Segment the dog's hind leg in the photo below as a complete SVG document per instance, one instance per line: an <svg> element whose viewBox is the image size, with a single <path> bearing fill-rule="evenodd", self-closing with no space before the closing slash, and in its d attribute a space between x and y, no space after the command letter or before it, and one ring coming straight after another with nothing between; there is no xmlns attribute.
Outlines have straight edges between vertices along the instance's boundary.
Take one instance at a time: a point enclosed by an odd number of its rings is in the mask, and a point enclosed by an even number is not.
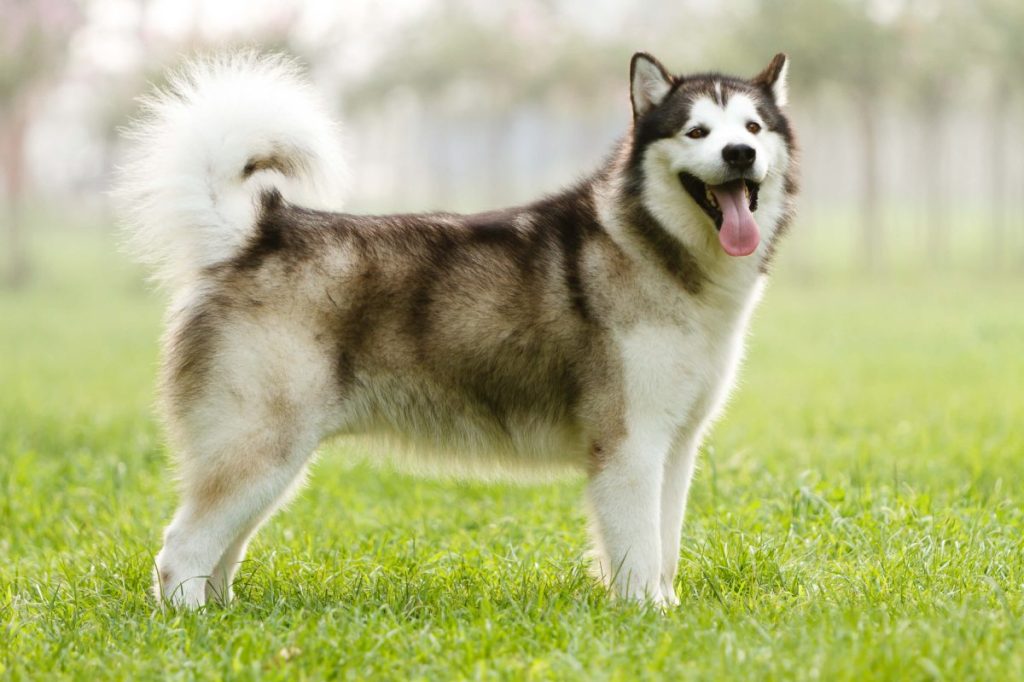
<svg viewBox="0 0 1024 682"><path fill-rule="evenodd" d="M304 469L275 503L268 508L250 524L242 530L224 552L214 569L206 585L206 600L208 602L215 601L225 605L233 598L233 583L234 577L244 558L250 540L261 524L271 516L275 510L285 504L295 490L299 489L304 478Z"/></svg>
<svg viewBox="0 0 1024 682"><path fill-rule="evenodd" d="M156 591L158 598L189 607L202 606L210 596L225 602L229 597L230 579L251 533L272 511L300 476L318 440L318 434L302 432L293 425L260 419L260 409L238 410L230 414L207 409L202 419L207 428L193 424L192 437L187 438L182 459L182 501L165 534L164 545L156 559Z"/></svg>

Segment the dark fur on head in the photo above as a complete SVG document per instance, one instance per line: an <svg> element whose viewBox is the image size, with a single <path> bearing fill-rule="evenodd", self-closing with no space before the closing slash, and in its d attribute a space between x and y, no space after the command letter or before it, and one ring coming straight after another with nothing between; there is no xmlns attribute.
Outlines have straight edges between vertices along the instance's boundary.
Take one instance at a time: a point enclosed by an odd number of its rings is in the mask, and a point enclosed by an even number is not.
<svg viewBox="0 0 1024 682"><path fill-rule="evenodd" d="M646 63L665 80L666 91L662 99L645 107L638 104L635 85L631 90L634 120L629 141L629 165L627 173L628 194L635 200L627 212L631 224L653 244L662 245L657 251L665 252L664 245L676 240L666 232L639 202L645 180L642 163L647 147L658 140L676 135L689 118L693 104L701 97L708 97L723 107L732 95L742 92L753 100L767 129L780 135L787 146L790 162L784 181L784 190L788 198L798 194L798 146L790 123L773 89L784 74L789 59L782 53L775 55L767 67L754 77L749 79L713 72L679 75L670 73L656 58L646 52L637 52L632 58L630 68L631 82L635 83L639 66ZM776 250L778 241L786 232L792 219L793 211L791 206L769 241L761 266L762 272L767 272ZM674 252L684 254L682 260L692 260L683 245L677 243ZM688 277L689 281L699 281L699 274Z"/></svg>

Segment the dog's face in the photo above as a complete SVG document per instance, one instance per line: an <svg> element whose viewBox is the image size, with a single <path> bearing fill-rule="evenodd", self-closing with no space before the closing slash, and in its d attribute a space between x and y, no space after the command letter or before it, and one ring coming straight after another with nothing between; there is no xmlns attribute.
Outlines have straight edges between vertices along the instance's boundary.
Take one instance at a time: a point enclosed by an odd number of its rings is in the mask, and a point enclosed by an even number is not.
<svg viewBox="0 0 1024 682"><path fill-rule="evenodd" d="M642 52L634 56L631 66L631 95L634 117L634 157L663 212L667 210L683 213L712 236L716 233L722 249L731 256L746 256L755 251L765 235L757 220L759 204L768 199L781 200L790 163L792 137L782 109L786 101L787 57L778 54L763 72L749 80L717 75L673 76L654 58Z"/></svg>

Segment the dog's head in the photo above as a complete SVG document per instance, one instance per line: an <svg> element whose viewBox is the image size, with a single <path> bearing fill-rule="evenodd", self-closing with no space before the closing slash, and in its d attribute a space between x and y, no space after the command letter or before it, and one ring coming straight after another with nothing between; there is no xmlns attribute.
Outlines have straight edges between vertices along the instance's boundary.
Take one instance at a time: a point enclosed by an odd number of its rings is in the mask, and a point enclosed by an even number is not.
<svg viewBox="0 0 1024 682"><path fill-rule="evenodd" d="M656 59L645 53L637 53L631 61L631 97L634 117L633 162L645 200L660 219L692 234L679 236L709 239L715 236L722 249L731 256L745 256L753 253L779 220L785 192L790 191L787 182L793 143L788 121L782 111L787 99L787 56L779 53L760 74L749 80L715 74L673 76ZM758 225L761 216L771 219L769 225ZM771 206L768 211L757 212L766 202Z"/></svg>

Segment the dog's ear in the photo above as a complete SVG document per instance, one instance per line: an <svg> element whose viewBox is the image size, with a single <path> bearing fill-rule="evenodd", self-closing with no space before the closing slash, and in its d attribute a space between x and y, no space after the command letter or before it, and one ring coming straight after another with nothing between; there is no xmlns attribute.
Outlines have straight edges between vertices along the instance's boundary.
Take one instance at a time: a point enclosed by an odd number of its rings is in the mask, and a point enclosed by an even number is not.
<svg viewBox="0 0 1024 682"><path fill-rule="evenodd" d="M752 79L753 83L761 88L772 97L777 106L781 107L786 105L788 101L788 87L787 83L789 60L786 54L778 52L764 70Z"/></svg>
<svg viewBox="0 0 1024 682"><path fill-rule="evenodd" d="M668 93L674 83L674 79L666 70L656 58L647 53L639 52L633 55L630 68L631 90L631 97L634 119L638 118L662 101Z"/></svg>

